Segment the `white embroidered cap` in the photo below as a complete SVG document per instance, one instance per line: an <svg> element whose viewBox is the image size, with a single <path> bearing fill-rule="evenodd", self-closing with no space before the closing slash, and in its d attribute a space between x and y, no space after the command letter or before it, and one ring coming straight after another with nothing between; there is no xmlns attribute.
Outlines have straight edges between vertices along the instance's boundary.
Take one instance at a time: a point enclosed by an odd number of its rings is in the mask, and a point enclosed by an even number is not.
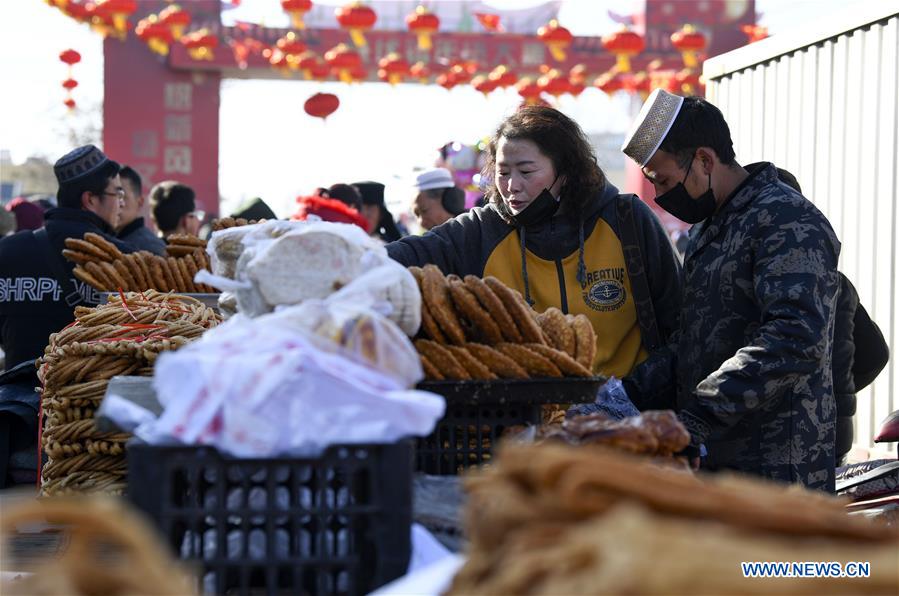
<svg viewBox="0 0 899 596"><path fill-rule="evenodd" d="M650 160L658 149L674 122L683 104L684 98L667 92L661 89L655 89L643 105L637 118L627 136L621 148L622 152L638 163L641 168Z"/></svg>

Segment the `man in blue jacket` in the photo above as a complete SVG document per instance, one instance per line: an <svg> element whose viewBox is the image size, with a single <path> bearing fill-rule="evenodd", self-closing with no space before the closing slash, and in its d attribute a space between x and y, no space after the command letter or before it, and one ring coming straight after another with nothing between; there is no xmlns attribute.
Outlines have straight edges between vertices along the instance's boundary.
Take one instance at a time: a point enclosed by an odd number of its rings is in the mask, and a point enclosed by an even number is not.
<svg viewBox="0 0 899 596"><path fill-rule="evenodd" d="M74 320L74 307L80 304L95 305L100 301L95 289L72 277L74 264L63 258L62 253L67 238L82 238L88 232L98 233L118 246L122 252L134 252L130 246L115 239L113 230L117 224L123 191L118 173L120 166L92 144L74 150L57 161L53 168L59 184L57 195L59 207L45 213L45 225L41 230L20 232L0 240L0 344L6 356L6 369L40 356L48 342L49 335L61 329Z"/></svg>
<svg viewBox="0 0 899 596"><path fill-rule="evenodd" d="M825 490L834 491L836 408L831 368L835 307L839 284L837 267L840 245L826 217L805 197L779 180L775 166L766 163L748 170L737 164L728 126L718 108L698 97L683 98L657 89L646 102L622 150L637 163L655 188L657 203L677 217L693 225L684 260L684 289L679 338L669 346L669 359L651 359L624 381L628 394L640 409L674 407L692 436L693 454L704 444L708 452L702 467L712 470L730 469Z"/></svg>
<svg viewBox="0 0 899 596"><path fill-rule="evenodd" d="M57 161L53 168L59 185L57 197L59 207L46 212L44 227L36 231L26 230L0 240L0 344L5 354L5 373L0 376L0 487L8 482L7 468L10 453L36 453L38 396L34 388L38 385L34 360L42 355L52 333L59 331L74 320L74 308L79 305L95 305L100 301L96 290L75 278L72 272L74 265L62 256L67 238L81 239L88 232L99 234L118 246L122 252L132 252L133 248L113 238L114 229L118 222L123 191L119 176L119 166L91 144L74 150Z"/></svg>

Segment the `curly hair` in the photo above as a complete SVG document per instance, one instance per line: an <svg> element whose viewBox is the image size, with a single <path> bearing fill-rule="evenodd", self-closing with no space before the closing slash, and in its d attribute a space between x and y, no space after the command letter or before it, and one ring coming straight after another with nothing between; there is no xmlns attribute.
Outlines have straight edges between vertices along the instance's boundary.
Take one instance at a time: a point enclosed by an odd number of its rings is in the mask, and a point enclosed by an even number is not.
<svg viewBox="0 0 899 596"><path fill-rule="evenodd" d="M487 158L482 174L487 183L485 194L487 199L494 204L500 215L508 222L512 222L512 214L503 201L495 184L496 154L500 138L532 141L544 155L550 159L556 172L564 180L561 190L561 207L581 218L586 204L606 185L606 178L597 162L595 153L586 136L578 124L558 110L545 106L536 105L522 107L500 124L488 145Z"/></svg>

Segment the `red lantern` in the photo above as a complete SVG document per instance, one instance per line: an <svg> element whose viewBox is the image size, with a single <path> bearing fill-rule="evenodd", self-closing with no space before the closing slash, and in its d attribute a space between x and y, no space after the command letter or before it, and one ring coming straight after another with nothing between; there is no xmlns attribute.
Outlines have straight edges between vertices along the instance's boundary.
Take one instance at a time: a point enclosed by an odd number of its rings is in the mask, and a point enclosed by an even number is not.
<svg viewBox="0 0 899 596"><path fill-rule="evenodd" d="M306 44L297 37L296 33L291 31L276 41L276 48L282 52L286 57L288 64L291 69L296 70L300 68L299 64L301 60L300 56L306 52Z"/></svg>
<svg viewBox="0 0 899 596"><path fill-rule="evenodd" d="M396 52L392 52L379 61L379 68L384 71L385 78L392 86L402 81L403 79L410 74L410 68L408 62L404 59Z"/></svg>
<svg viewBox="0 0 899 596"><path fill-rule="evenodd" d="M444 88L449 91L454 87L459 84L452 72L445 72L438 75L435 81L438 85Z"/></svg>
<svg viewBox="0 0 899 596"><path fill-rule="evenodd" d="M78 81L72 78L68 78L62 82L62 87L69 91L72 90L78 86Z"/></svg>
<svg viewBox="0 0 899 596"><path fill-rule="evenodd" d="M128 18L137 11L137 4L135 0L97 0L95 4L95 13L99 16L110 19L116 32L123 38L127 31L128 27Z"/></svg>
<svg viewBox="0 0 899 596"><path fill-rule="evenodd" d="M310 68L310 73L313 80L319 81L323 81L327 80L331 71L329 66L323 62L318 62Z"/></svg>
<svg viewBox="0 0 899 596"><path fill-rule="evenodd" d="M297 55L294 60L295 64L295 67L302 71L306 80L312 80L312 70L322 64L321 63L318 56L313 52L307 50ZM326 65L324 69L328 69Z"/></svg>
<svg viewBox="0 0 899 596"><path fill-rule="evenodd" d="M645 101L652 89L651 80L650 76L645 72L639 72L634 74L625 81L625 90L630 93L636 93Z"/></svg>
<svg viewBox="0 0 899 596"><path fill-rule="evenodd" d="M291 31L276 41L276 47L289 56L303 54L307 48L306 44L293 32Z"/></svg>
<svg viewBox="0 0 899 596"><path fill-rule="evenodd" d="M420 82L424 84L428 83L431 72L430 68L423 62L418 62L410 67L410 74L413 78L417 78Z"/></svg>
<svg viewBox="0 0 899 596"><path fill-rule="evenodd" d="M190 13L182 9L177 4L171 4L159 13L159 22L168 27L172 34L173 40L180 40L186 29L192 21Z"/></svg>
<svg viewBox="0 0 899 596"><path fill-rule="evenodd" d="M201 29L183 37L180 42L184 45L192 59L197 60L212 60L214 57L214 49L218 44L218 37L212 34L206 29Z"/></svg>
<svg viewBox="0 0 899 596"><path fill-rule="evenodd" d="M682 55L686 68L695 68L699 65L698 54L704 51L708 44L707 40L704 34L697 30L691 25L687 24L671 35L671 40L672 44Z"/></svg>
<svg viewBox="0 0 899 596"><path fill-rule="evenodd" d="M76 104L75 100L71 98L68 98L63 102L65 106L69 108L70 111L75 109L76 105Z"/></svg>
<svg viewBox="0 0 899 596"><path fill-rule="evenodd" d="M630 72L630 57L634 56L642 52L645 47L645 43L643 37L627 28L626 26L622 26L619 30L613 33L602 37L602 43L604 48L608 51L616 55L617 61L616 69L620 72Z"/></svg>
<svg viewBox="0 0 899 596"><path fill-rule="evenodd" d="M507 88L513 86L518 80L517 74L504 65L499 65L489 74L489 78L495 82L497 88Z"/></svg>
<svg viewBox="0 0 899 596"><path fill-rule="evenodd" d="M86 4L70 0L65 4L59 6L63 13L77 21L82 23L90 21L91 16L87 8Z"/></svg>
<svg viewBox="0 0 899 596"><path fill-rule="evenodd" d="M116 33L113 21L113 16L103 8L98 8L97 4L89 1L85 6L88 17L88 21L92 30L98 33L105 38L111 33Z"/></svg>
<svg viewBox="0 0 899 596"><path fill-rule="evenodd" d="M410 32L416 33L418 41L418 48L421 50L430 50L432 46L431 37L439 28L440 19L423 6L418 6L414 12L406 17L407 26Z"/></svg>
<svg viewBox="0 0 899 596"><path fill-rule="evenodd" d="M579 64L571 68L569 72L569 80L574 84L585 84L588 78L588 74L587 67L583 64Z"/></svg>
<svg viewBox="0 0 899 596"><path fill-rule="evenodd" d="M325 93L318 93L307 99L303 106L306 113L314 117L325 119L336 111L341 103L336 95Z"/></svg>
<svg viewBox="0 0 899 596"><path fill-rule="evenodd" d="M569 88L568 92L574 97L581 95L586 88L588 75L587 68L584 64L578 64L569 70Z"/></svg>
<svg viewBox="0 0 899 596"><path fill-rule="evenodd" d="M351 83L357 83L366 80L368 77L368 73L364 66L360 63L359 65L351 70L349 74L350 75Z"/></svg>
<svg viewBox="0 0 899 596"><path fill-rule="evenodd" d="M548 24L543 26L538 29L537 34L538 38L545 43L551 54L555 60L560 62L566 59L565 49L570 46L573 40L573 36L567 28L561 26L557 20L553 19Z"/></svg>
<svg viewBox="0 0 899 596"><path fill-rule="evenodd" d="M678 94L682 93L681 88L681 84L677 82L677 73L673 70L667 69L665 70L657 69L650 72L651 86L653 88L661 88L672 93Z"/></svg>
<svg viewBox="0 0 899 596"><path fill-rule="evenodd" d="M621 72L612 71L602 74L594 81L594 85L605 93L610 96L619 91L623 90L627 81L627 77Z"/></svg>
<svg viewBox="0 0 899 596"><path fill-rule="evenodd" d="M571 82L568 93L575 97L579 97L586 89L586 85L582 83L577 83Z"/></svg>
<svg viewBox="0 0 899 596"><path fill-rule="evenodd" d="M560 73L558 70L553 69L548 72L538 79L537 84L541 91L549 94L556 98L570 91L570 84L568 78Z"/></svg>
<svg viewBox="0 0 899 596"><path fill-rule="evenodd" d="M449 72L457 84L463 84L471 82L474 75L479 70L479 66L475 61L456 60L450 63Z"/></svg>
<svg viewBox="0 0 899 596"><path fill-rule="evenodd" d="M59 54L59 58L62 62L66 64L71 68L75 64L81 61L81 55L76 51L72 49L67 49Z"/></svg>
<svg viewBox="0 0 899 596"><path fill-rule="evenodd" d="M767 27L756 25L741 25L741 31L748 36L748 43L753 43L759 41L768 37L768 31Z"/></svg>
<svg viewBox="0 0 899 596"><path fill-rule="evenodd" d="M305 24L303 20L304 15L312 8L312 4L311 0L281 0L282 9L290 15L293 27L297 29L305 29Z"/></svg>
<svg viewBox="0 0 899 596"><path fill-rule="evenodd" d="M349 47L345 44L340 44L327 52L324 57L328 65L338 76L341 81L348 83L353 82L352 71L357 70L362 67L362 61L359 53Z"/></svg>
<svg viewBox="0 0 899 596"><path fill-rule="evenodd" d="M486 97L497 88L497 84L495 81L484 75L480 75L471 80L471 84L475 89L480 92Z"/></svg>
<svg viewBox="0 0 899 596"><path fill-rule="evenodd" d="M169 27L159 22L155 14L150 16L140 21L135 31L139 39L143 40L153 52L164 56L168 54L169 46L173 41L172 33Z"/></svg>
<svg viewBox="0 0 899 596"><path fill-rule="evenodd" d="M516 86L519 95L524 99L526 104L531 105L535 105L541 103L541 93L542 91L539 85L530 77L525 77L520 80Z"/></svg>
<svg viewBox="0 0 899 596"><path fill-rule="evenodd" d="M361 2L356 2L349 5L337 8L335 14L342 29L347 29L355 46L362 47L366 45L366 43L363 32L369 30L375 23L377 19L376 13L370 8L361 4Z"/></svg>
<svg viewBox="0 0 899 596"><path fill-rule="evenodd" d="M286 77L289 76L289 70L291 65L286 54L277 48L266 48L262 53L263 57L267 59L272 68L279 72Z"/></svg>
<svg viewBox="0 0 899 596"><path fill-rule="evenodd" d="M699 73L691 69L683 69L674 75L674 80L680 88L680 91L687 95L694 95L702 86L702 81Z"/></svg>

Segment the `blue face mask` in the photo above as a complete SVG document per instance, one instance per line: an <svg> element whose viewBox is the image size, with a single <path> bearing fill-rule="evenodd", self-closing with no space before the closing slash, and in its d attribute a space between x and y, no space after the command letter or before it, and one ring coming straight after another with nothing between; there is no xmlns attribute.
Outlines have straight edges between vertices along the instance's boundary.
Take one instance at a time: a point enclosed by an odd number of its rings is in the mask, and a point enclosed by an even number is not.
<svg viewBox="0 0 899 596"><path fill-rule="evenodd" d="M697 198L693 198L686 189L683 183L688 177L692 164L692 160L683 181L679 182L674 188L656 197L656 203L672 215L687 223L694 224L703 221L715 213L717 206L711 184L711 177L709 173L709 189Z"/></svg>

